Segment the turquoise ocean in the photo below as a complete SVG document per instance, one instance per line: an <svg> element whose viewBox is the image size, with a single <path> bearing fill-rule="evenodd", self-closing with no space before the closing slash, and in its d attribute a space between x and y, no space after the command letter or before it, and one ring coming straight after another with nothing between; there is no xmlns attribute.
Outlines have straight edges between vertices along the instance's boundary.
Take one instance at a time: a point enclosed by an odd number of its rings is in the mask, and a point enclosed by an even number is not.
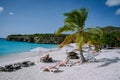
<svg viewBox="0 0 120 80"><path fill-rule="evenodd" d="M1 38L0 39L0 56L4 55L13 54L18 54L22 52L28 52L32 49L39 47L46 48L55 48L59 45L53 44L39 44L31 43L23 42L9 41L5 40L7 39Z"/></svg>

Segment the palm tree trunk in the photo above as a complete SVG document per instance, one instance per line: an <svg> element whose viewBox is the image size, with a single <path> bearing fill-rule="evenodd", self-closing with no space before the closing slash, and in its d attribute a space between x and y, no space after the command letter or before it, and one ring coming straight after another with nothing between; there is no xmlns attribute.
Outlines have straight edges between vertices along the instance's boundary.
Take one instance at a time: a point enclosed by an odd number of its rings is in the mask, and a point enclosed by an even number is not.
<svg viewBox="0 0 120 80"><path fill-rule="evenodd" d="M83 55L82 46L80 49L80 54L82 62L82 63L86 62L86 60L84 56Z"/></svg>

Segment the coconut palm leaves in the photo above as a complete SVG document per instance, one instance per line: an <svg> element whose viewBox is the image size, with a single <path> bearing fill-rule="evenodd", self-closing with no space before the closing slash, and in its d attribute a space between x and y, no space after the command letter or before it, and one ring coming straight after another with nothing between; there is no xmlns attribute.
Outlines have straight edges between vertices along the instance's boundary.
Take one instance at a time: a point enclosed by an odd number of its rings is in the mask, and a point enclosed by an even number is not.
<svg viewBox="0 0 120 80"><path fill-rule="evenodd" d="M74 39L76 35L75 34L71 34L71 35L66 36L65 40L59 45L59 48L61 48L65 45L69 44L69 43L73 42Z"/></svg>
<svg viewBox="0 0 120 80"><path fill-rule="evenodd" d="M86 61L83 55L82 48L82 47L86 42L90 42L88 43L96 45L98 43L96 42L98 38L102 37L102 31L98 28L88 28L86 29L84 28L85 24L85 20L87 19L88 13L88 9L84 8L78 10L74 10L70 12L64 14L64 16L66 16L64 23L64 26L59 28L55 34L58 35L62 33L62 32L73 31L73 34L71 34L65 38L65 40L58 46L61 47L64 45L71 43L73 41L75 41L78 48L80 52L81 57L83 62Z"/></svg>
<svg viewBox="0 0 120 80"><path fill-rule="evenodd" d="M71 27L74 27L74 31L77 27L77 29L81 28L81 31L84 27L84 24L88 14L88 9L83 8L79 10L73 10L72 12L66 13L63 15L67 17L65 20L65 24L68 23L72 24L73 26Z"/></svg>

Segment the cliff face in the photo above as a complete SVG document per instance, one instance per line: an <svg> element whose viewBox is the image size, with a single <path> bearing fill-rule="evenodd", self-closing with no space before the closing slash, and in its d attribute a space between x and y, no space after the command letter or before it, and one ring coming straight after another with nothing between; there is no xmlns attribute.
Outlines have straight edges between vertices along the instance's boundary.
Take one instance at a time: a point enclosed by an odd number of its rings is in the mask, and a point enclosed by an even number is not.
<svg viewBox="0 0 120 80"><path fill-rule="evenodd" d="M64 34L57 36L53 34L35 34L31 35L9 35L7 38L7 40L12 41L20 41L24 42L37 43L51 44L59 44L60 43L65 39L66 35Z"/></svg>

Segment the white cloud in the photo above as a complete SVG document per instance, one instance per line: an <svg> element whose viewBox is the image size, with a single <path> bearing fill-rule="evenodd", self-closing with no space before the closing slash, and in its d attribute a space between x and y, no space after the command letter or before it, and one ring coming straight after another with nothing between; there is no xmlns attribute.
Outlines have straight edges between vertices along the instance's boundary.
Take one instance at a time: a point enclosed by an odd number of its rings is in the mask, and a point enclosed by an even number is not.
<svg viewBox="0 0 120 80"><path fill-rule="evenodd" d="M9 15L12 15L10 16L14 15L14 12L9 12Z"/></svg>
<svg viewBox="0 0 120 80"><path fill-rule="evenodd" d="M116 6L120 5L120 0L107 0L105 4L106 4L106 5L111 7L112 6Z"/></svg>
<svg viewBox="0 0 120 80"><path fill-rule="evenodd" d="M4 9L3 7L0 7L0 13L2 13Z"/></svg>
<svg viewBox="0 0 120 80"><path fill-rule="evenodd" d="M115 14L117 15L120 15L120 8L118 9L117 10Z"/></svg>

